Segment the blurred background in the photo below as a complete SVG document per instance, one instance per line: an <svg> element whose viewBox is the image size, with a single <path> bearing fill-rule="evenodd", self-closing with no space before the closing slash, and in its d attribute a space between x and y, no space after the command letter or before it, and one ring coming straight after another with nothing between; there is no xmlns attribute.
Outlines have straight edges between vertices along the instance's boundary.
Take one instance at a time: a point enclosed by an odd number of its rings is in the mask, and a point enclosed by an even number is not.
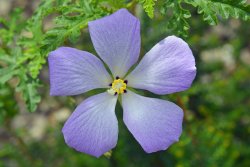
<svg viewBox="0 0 250 167"><path fill-rule="evenodd" d="M155 97L172 101L182 107L185 115L183 126L183 132L178 143L173 144L168 150L150 154L146 154L127 129L122 120L122 110L120 105L115 106L119 122L119 138L117 146L110 152L98 159L78 152L70 148L65 143L61 131L63 124L78 104L87 97L97 93L97 91L91 91L83 95L72 97L49 97L48 65L44 66L39 76L42 84L39 88L41 100L36 111L32 113L28 112L22 99L18 93L14 92L15 79L8 81L8 86L0 86L0 134L0 167L27 167L31 166L38 167L50 167L54 166L63 167L71 166L76 167L135 167L139 166L146 167L188 167L192 166L211 167L250 167L250 55L250 23L235 19L221 20L217 26L210 26L201 20L201 16L193 12L189 23L191 28L185 40L190 46L196 59L197 67L197 76L191 88L187 91L169 95L159 96L146 92L140 92L146 96ZM166 21L156 12L153 20L148 17L140 6L136 6L133 13L141 20L141 33L142 41L141 58L153 46L162 39L173 33L165 28ZM8 19L11 13L16 7L24 9L24 18L30 17L39 4L39 0L34 1L26 0L0 0L0 16ZM79 40L75 43L65 43L64 45L75 47L96 54L92 45L87 28L82 31ZM48 29L51 25L51 19L47 19L43 23Z"/></svg>

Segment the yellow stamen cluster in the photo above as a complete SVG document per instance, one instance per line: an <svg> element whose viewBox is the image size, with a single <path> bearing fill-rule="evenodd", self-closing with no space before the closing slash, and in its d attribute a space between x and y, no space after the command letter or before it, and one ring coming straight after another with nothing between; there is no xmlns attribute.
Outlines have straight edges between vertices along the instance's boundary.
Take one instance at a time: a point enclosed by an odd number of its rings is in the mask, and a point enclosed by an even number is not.
<svg viewBox="0 0 250 167"><path fill-rule="evenodd" d="M121 79L116 79L112 82L111 87L111 88L107 90L108 93L114 95L118 94L122 94L127 91L126 90L127 85L125 81Z"/></svg>

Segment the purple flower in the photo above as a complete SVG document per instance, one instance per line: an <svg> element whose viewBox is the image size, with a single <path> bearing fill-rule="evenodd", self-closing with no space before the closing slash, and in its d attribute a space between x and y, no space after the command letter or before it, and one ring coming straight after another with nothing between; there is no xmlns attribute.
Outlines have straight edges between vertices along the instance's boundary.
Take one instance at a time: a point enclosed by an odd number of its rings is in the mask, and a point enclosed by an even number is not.
<svg viewBox="0 0 250 167"><path fill-rule="evenodd" d="M106 88L107 91L88 98L81 103L75 110L65 124L62 130L64 137L66 143L78 151L83 152L98 157L116 146L118 137L118 124L115 112L115 108L118 96L121 96L121 101L123 109L123 119L128 129L146 152L149 153L167 149L172 144L178 140L182 131L183 110L172 102L159 99L144 97L135 93L129 89L129 87L147 90L160 95L182 91L189 88L196 74L195 60L189 47L183 40L174 36L170 36L164 39L154 46L143 58L132 72L127 75L128 71L138 60L140 49L140 23L138 19L132 15L125 9L122 9L109 16L93 21L89 22L89 29L92 41L96 51L103 61L98 58L90 53L67 47L61 47L49 54L50 83L51 85L50 94L54 96L77 95L98 88ZM106 70L103 62L107 64L112 74L112 77Z"/></svg>

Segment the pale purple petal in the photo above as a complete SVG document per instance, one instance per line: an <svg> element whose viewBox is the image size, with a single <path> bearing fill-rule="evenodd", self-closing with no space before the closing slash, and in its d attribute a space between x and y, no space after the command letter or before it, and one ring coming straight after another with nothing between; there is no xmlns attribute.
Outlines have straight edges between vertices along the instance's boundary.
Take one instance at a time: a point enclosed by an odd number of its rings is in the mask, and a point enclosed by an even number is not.
<svg viewBox="0 0 250 167"><path fill-rule="evenodd" d="M50 53L48 59L49 63L50 83L51 88L50 89L50 95L75 95L83 93L96 88L108 88L109 83L113 81L110 76L106 70L102 62L96 57L90 53L72 48L68 47L61 47L56 50Z"/></svg>
<svg viewBox="0 0 250 167"><path fill-rule="evenodd" d="M115 115L115 107L117 100L117 96L112 96L105 92L88 98L79 105L67 121L64 126L62 130L64 137L66 143L71 147L78 151L92 155L98 157L115 147L117 142L118 136L118 124L117 119Z"/></svg>
<svg viewBox="0 0 250 167"><path fill-rule="evenodd" d="M122 96L122 103L124 112L123 119L125 123L129 130L147 153L156 152L156 151L165 150L173 143L178 141L182 131L183 112L182 109L173 103L168 101L153 98L149 98L141 96L130 91L126 92L128 93Z"/></svg>
<svg viewBox="0 0 250 167"><path fill-rule="evenodd" d="M174 36L169 36L154 46L143 58L139 64L127 77L128 82L128 86L136 88L148 90L154 93L159 94L167 94L182 91L188 89L191 85L195 77L196 73L195 60L191 50L186 42L181 39Z"/></svg>
<svg viewBox="0 0 250 167"><path fill-rule="evenodd" d="M122 9L109 16L93 21L89 22L89 29L91 38L96 51L99 55L109 67L113 75L123 77L131 66L138 60L140 48L140 23L138 19L132 15L125 9Z"/></svg>

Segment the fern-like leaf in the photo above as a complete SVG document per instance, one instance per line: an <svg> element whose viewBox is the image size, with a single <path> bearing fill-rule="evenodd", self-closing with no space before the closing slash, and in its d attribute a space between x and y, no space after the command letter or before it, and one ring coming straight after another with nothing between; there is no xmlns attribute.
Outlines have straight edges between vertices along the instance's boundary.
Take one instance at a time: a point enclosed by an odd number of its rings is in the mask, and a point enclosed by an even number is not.
<svg viewBox="0 0 250 167"><path fill-rule="evenodd" d="M138 0L143 6L143 7L145 11L151 19L152 18L154 17L154 10L155 2L158 0Z"/></svg>
<svg viewBox="0 0 250 167"><path fill-rule="evenodd" d="M185 2L190 4L198 8L198 12L199 14L203 14L203 19L211 25L216 25L218 22L218 16L220 16L225 19L227 19L230 17L232 17L238 19L249 20L250 18L250 9L249 5L246 4L246 0L184 0Z"/></svg>
<svg viewBox="0 0 250 167"><path fill-rule="evenodd" d="M167 24L167 28L172 30L172 31L178 35L184 36L185 38L188 34L188 31L190 27L188 23L187 19L191 17L191 13L187 10L182 7L181 2L182 1L170 0L166 0L164 3L164 4L161 9L161 12L165 15L167 15L167 11L171 9L172 13L169 18L169 16L166 17L168 17Z"/></svg>

